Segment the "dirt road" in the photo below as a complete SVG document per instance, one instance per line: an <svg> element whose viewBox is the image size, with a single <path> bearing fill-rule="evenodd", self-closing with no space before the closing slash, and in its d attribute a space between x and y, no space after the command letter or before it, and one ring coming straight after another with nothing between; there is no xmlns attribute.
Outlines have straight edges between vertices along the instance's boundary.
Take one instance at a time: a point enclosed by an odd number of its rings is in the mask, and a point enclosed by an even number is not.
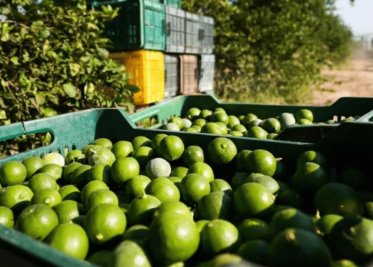
<svg viewBox="0 0 373 267"><path fill-rule="evenodd" d="M339 69L329 70L324 70L323 75L326 80L319 89L315 90L312 94L313 97L310 104L321 105L327 105L344 96L368 96L373 97L373 51L369 52L360 50L355 52L347 64Z"/></svg>

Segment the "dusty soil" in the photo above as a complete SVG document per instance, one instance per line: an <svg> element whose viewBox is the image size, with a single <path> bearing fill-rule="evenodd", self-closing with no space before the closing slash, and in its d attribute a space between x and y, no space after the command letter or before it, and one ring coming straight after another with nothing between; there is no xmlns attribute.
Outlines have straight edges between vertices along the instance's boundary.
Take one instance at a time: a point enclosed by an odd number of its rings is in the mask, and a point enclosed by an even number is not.
<svg viewBox="0 0 373 267"><path fill-rule="evenodd" d="M322 72L325 82L321 85L320 89L315 89L312 93L312 97L311 104L318 105L327 105L332 103L339 98L345 96L366 96L373 97L373 51L364 51L360 50L353 53L349 61L343 66L337 69L327 69Z"/></svg>

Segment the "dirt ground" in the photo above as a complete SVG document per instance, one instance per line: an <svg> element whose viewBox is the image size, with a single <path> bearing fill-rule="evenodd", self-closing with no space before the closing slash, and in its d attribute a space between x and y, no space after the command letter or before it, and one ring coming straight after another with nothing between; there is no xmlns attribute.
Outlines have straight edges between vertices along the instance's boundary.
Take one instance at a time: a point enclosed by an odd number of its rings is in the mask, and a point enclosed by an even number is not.
<svg viewBox="0 0 373 267"><path fill-rule="evenodd" d="M338 69L326 70L323 71L323 75L326 80L319 89L313 91L312 95L313 97L310 104L319 105L327 105L332 103L340 97L349 96L366 96L373 97L373 51L364 51L360 50L354 52L349 61L343 66Z"/></svg>

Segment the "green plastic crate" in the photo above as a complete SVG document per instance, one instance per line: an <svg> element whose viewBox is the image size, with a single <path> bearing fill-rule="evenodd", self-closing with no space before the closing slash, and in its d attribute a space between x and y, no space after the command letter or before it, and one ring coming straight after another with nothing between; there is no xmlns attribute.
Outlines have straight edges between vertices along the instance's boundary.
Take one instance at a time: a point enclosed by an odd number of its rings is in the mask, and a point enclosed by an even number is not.
<svg viewBox="0 0 373 267"><path fill-rule="evenodd" d="M63 115L0 127L0 141L8 140L23 135L50 132L54 138L51 144L5 158L0 160L0 164L10 160L21 160L32 155L39 156L54 151L59 151L62 155L68 150L82 147L92 142L97 138L103 137L110 138L113 142L124 139L129 140L136 136L143 135L151 138L160 133L170 133L164 130L135 128L135 124L126 113L118 109L93 109ZM238 149L266 149L272 152L275 156L294 163L299 154L306 150L316 149L325 154L331 166L343 166L346 162L350 163L368 161L363 163L370 163L371 159L362 155L371 151L373 144L373 128L368 122L345 122L338 127L339 131L335 135L331 134L321 142L316 144L310 144L295 142L248 139L250 138L229 137L236 145ZM25 259L28 264L23 266L93 266L88 263L70 258L44 244L29 237L15 230L9 229L0 225L0 251L10 249L16 260ZM205 150L208 143L217 136L212 135L178 132L172 133L182 138L186 145L199 145ZM180 102L175 102L169 108L174 111L181 108ZM358 135L359 138L350 138Z"/></svg>
<svg viewBox="0 0 373 267"><path fill-rule="evenodd" d="M181 0L164 0L164 4L168 6L176 7L177 8L181 8Z"/></svg>
<svg viewBox="0 0 373 267"><path fill-rule="evenodd" d="M164 51L166 42L165 7L166 6L158 1L144 0L129 0L125 1L92 2L92 7L97 8L104 6L110 5L114 8L119 8L119 14L116 18L105 25L105 34L112 42L111 51L119 51L143 49Z"/></svg>
<svg viewBox="0 0 373 267"><path fill-rule="evenodd" d="M239 115L254 112L258 117L263 118L275 117L284 112L294 113L303 108L308 108L314 113L314 122L324 122L330 119L334 119L338 121L346 117L353 116L362 116L373 109L373 98L367 97L342 97L330 106L311 106L289 105L244 104L240 103L221 103L214 97L210 95L196 95L192 96L179 96L173 99L165 101L156 105L140 111L129 116L135 124L147 118L153 118L158 122L151 127L158 128L165 124L170 117L175 116L183 116L190 107L198 107L206 109L213 109L217 107L222 107L231 115ZM324 124L322 125L314 124L312 125L298 125L285 129L280 133L279 138L283 140L305 142L313 142L323 138L339 124Z"/></svg>

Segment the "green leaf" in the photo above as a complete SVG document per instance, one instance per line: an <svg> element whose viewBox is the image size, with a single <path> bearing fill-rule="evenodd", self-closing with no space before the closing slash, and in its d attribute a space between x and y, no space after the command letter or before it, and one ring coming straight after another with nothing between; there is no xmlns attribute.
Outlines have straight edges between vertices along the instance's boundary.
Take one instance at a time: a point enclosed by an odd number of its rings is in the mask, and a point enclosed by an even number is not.
<svg viewBox="0 0 373 267"><path fill-rule="evenodd" d="M78 74L79 74L81 68L79 64L75 63L69 63L70 73L72 77L73 75L73 77L77 75Z"/></svg>
<svg viewBox="0 0 373 267"><path fill-rule="evenodd" d="M10 57L12 58L10 59L13 64L15 65L19 65L19 61L18 63L19 58L15 56L12 56L14 57Z"/></svg>
<svg viewBox="0 0 373 267"><path fill-rule="evenodd" d="M6 111L4 110L0 110L0 120L6 120L7 118Z"/></svg>
<svg viewBox="0 0 373 267"><path fill-rule="evenodd" d="M63 85L63 89L66 94L68 97L75 98L77 96L78 90L75 86L70 83L67 83Z"/></svg>
<svg viewBox="0 0 373 267"><path fill-rule="evenodd" d="M0 23L2 24L1 39L2 42L6 42L9 41L10 36L9 33L9 24L7 23Z"/></svg>

